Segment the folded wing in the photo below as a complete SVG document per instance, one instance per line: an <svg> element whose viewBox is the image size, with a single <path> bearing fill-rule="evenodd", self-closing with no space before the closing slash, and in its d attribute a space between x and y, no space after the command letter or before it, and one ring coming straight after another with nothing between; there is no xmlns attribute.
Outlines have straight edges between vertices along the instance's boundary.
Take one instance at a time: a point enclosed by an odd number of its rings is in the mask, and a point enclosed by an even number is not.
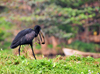
<svg viewBox="0 0 100 74"><path fill-rule="evenodd" d="M20 43L21 38L22 38L27 34L28 34L33 31L33 29L29 29L31 28L20 31L12 42L11 47L12 48L16 48Z"/></svg>

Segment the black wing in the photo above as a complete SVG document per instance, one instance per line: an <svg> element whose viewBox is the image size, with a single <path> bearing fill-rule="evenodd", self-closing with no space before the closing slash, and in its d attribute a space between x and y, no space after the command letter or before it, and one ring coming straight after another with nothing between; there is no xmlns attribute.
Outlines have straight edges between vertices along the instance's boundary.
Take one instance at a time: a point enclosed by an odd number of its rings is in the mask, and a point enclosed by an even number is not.
<svg viewBox="0 0 100 74"><path fill-rule="evenodd" d="M35 31L33 31L27 34L22 38L21 39L21 43L20 41L21 45L27 44L31 44L33 39L34 39L35 35Z"/></svg>
<svg viewBox="0 0 100 74"><path fill-rule="evenodd" d="M19 32L13 41L12 40L11 48L15 48L14 45L18 44L22 37L29 33L33 31L33 29L32 29L28 28L30 29L25 29Z"/></svg>

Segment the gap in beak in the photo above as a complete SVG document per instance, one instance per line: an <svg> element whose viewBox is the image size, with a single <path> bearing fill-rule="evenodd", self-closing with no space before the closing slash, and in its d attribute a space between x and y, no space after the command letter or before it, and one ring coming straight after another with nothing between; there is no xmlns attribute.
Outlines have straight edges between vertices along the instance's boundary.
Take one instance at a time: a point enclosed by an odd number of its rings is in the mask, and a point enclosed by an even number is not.
<svg viewBox="0 0 100 74"><path fill-rule="evenodd" d="M43 30L40 30L39 35L40 35L42 44L45 44L45 40L44 35L42 31Z"/></svg>

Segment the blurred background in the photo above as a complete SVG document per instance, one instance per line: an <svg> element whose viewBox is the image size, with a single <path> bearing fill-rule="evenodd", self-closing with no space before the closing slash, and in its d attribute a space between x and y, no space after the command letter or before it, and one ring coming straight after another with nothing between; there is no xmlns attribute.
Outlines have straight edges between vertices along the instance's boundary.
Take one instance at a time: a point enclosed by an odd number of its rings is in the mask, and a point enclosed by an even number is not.
<svg viewBox="0 0 100 74"><path fill-rule="evenodd" d="M81 51L80 53L82 54L83 52L87 52L83 54L85 56L90 55L90 56L94 57L98 57L98 55L94 56L94 54L95 53L99 53L100 51L100 0L0 0L0 49L2 50L6 50L10 49L10 46L12 41L19 31L20 31L27 28L34 28L35 25L40 25L45 35L45 37L46 43L43 45L39 45L37 39L33 40L34 48L34 50L37 55L41 55L41 54L47 57L54 57L57 55L63 55L63 56L67 54L68 55L66 52L71 53L75 50ZM21 49L23 53L27 53L25 52L31 53L30 46L22 46L22 48ZM14 49L14 53L16 56L18 49L18 48ZM71 52L68 52L67 49L69 50L72 49ZM89 53L87 53L88 52L92 52L93 54Z"/></svg>

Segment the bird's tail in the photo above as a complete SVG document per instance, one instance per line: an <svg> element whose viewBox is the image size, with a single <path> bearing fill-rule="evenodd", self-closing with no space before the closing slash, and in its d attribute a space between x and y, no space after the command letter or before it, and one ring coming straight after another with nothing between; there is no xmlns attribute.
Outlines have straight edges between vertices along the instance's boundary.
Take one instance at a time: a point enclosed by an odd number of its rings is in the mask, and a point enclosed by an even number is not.
<svg viewBox="0 0 100 74"><path fill-rule="evenodd" d="M17 43L12 43L10 47L12 49L13 49L20 45L18 41Z"/></svg>

